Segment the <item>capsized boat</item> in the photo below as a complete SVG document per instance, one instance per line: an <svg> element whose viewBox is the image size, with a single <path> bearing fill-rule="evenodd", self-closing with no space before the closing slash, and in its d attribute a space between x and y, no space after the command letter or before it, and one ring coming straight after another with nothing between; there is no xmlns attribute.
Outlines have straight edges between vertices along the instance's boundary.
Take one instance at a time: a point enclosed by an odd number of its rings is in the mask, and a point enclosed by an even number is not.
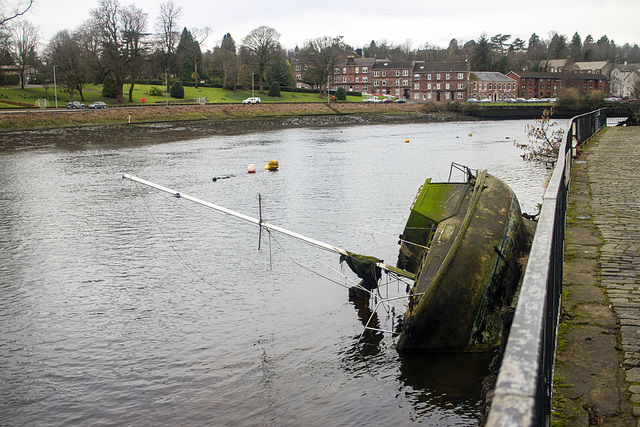
<svg viewBox="0 0 640 427"><path fill-rule="evenodd" d="M516 293L520 270L518 260L528 249L528 236L517 199L511 188L482 169L474 175L470 169L452 164L466 174L463 182L433 182L429 178L418 192L401 238L397 266L388 265L378 258L354 253L266 222L261 218L254 218L128 174L122 177L255 224L269 232L278 232L338 254L361 279L358 289L368 295L374 294L383 270L389 274L413 282L409 292L407 308L396 348L401 352L418 349L432 351L486 351L498 346L502 328L500 313L503 307L509 306Z"/></svg>
<svg viewBox="0 0 640 427"><path fill-rule="evenodd" d="M465 173L466 179L462 182L433 182L428 178L417 194L403 233L400 237L400 248L397 267L416 274L396 348L400 351L420 349L434 351L485 351L495 348L499 343L502 330L501 309L510 305L517 290L520 271L518 260L528 251L529 237L516 196L507 185L484 170L480 170L474 175L470 169L453 164Z"/></svg>

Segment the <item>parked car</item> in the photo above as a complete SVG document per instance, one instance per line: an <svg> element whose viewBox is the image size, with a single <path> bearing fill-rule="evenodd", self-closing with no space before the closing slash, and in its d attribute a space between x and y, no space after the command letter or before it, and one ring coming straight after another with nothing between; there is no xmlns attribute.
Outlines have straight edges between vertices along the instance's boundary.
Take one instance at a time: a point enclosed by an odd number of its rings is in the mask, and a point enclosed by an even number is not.
<svg viewBox="0 0 640 427"><path fill-rule="evenodd" d="M396 99L396 100L392 102L396 103L406 103L406 100L404 99Z"/></svg>
<svg viewBox="0 0 640 427"><path fill-rule="evenodd" d="M389 98L386 98L381 102L386 103L392 103L394 102L393 99Z"/></svg>
<svg viewBox="0 0 640 427"><path fill-rule="evenodd" d="M86 108L85 104L81 103L78 101L70 101L72 102L68 102L66 106L67 109L82 109Z"/></svg>
<svg viewBox="0 0 640 427"><path fill-rule="evenodd" d="M466 101L469 103L476 103L480 102L480 101L474 98L471 98Z"/></svg>
<svg viewBox="0 0 640 427"><path fill-rule="evenodd" d="M96 101L88 106L87 108L92 109L106 109L107 107L107 106L104 102L100 101Z"/></svg>
<svg viewBox="0 0 640 427"><path fill-rule="evenodd" d="M257 97L251 97L242 101L243 104L258 104L261 102L261 98Z"/></svg>

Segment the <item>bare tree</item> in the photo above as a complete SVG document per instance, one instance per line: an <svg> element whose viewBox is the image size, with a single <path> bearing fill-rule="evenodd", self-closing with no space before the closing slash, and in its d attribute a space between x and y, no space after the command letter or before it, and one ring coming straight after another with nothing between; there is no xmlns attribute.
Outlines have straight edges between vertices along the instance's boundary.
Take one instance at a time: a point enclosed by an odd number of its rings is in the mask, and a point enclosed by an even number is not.
<svg viewBox="0 0 640 427"><path fill-rule="evenodd" d="M180 34L178 30L178 21L182 12L182 8L174 4L172 0L169 0L160 4L160 11L156 27L159 34L159 38L158 42L161 50L163 51L165 59L165 73L169 71L175 62L175 51L180 38ZM167 75L166 82L166 91L169 92L169 79Z"/></svg>
<svg viewBox="0 0 640 427"><path fill-rule="evenodd" d="M122 27L122 37L125 48L125 54L130 81L129 98L129 102L133 102L133 93L136 79L141 71L143 58L147 50L146 38L149 36L146 32L147 18L147 14L133 5L128 5L121 11Z"/></svg>
<svg viewBox="0 0 640 427"><path fill-rule="evenodd" d="M320 86L321 90L320 96L322 97L327 86L329 76L331 75L335 67L337 60L344 51L344 45L342 41L342 36L332 37L325 36L307 41L303 50L303 58L310 65L310 69L305 75L305 79L309 80L316 85Z"/></svg>
<svg viewBox="0 0 640 427"><path fill-rule="evenodd" d="M82 94L84 67L79 44L68 30L62 30L55 34L50 41L45 52L46 61L51 67L55 66L57 73L57 80L63 83L69 93L69 101L73 100L75 91L78 90L83 101L83 92Z"/></svg>
<svg viewBox="0 0 640 427"><path fill-rule="evenodd" d="M91 12L99 33L99 38L105 63L106 70L111 73L115 81L116 89L116 102L123 103L123 87L127 71L126 62L127 60L126 47L122 38L122 23L120 18L121 10L118 0L101 0L98 7Z"/></svg>
<svg viewBox="0 0 640 427"><path fill-rule="evenodd" d="M261 26L251 31L243 40L243 44L251 54L254 66L259 78L259 92L264 93L263 83L265 73L274 54L279 48L279 42L280 34L273 28L266 26Z"/></svg>
<svg viewBox="0 0 640 427"><path fill-rule="evenodd" d="M14 4L9 6L9 10L6 12L0 3L0 27L12 20L21 16L25 14L34 5L34 0L20 0Z"/></svg>
<svg viewBox="0 0 640 427"><path fill-rule="evenodd" d="M26 69L35 66L37 58L36 50L38 38L38 29L34 25L27 21L17 21L12 25L11 32L11 38L12 56L18 66L21 79L21 88L24 90Z"/></svg>

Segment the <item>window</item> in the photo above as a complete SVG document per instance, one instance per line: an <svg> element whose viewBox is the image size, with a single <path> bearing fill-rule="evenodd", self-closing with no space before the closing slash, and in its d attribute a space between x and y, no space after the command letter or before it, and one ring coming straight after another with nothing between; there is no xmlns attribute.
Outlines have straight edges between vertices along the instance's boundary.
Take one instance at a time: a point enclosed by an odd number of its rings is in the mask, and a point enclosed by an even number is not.
<svg viewBox="0 0 640 427"><path fill-rule="evenodd" d="M308 69L308 65L304 65L304 70L307 71Z"/></svg>
<svg viewBox="0 0 640 427"><path fill-rule="evenodd" d="M445 99L448 100L450 99L450 92L445 92Z"/></svg>
<svg viewBox="0 0 640 427"><path fill-rule="evenodd" d="M445 74L445 79L448 80L450 80L450 74L448 73Z"/></svg>
<svg viewBox="0 0 640 427"><path fill-rule="evenodd" d="M503 89L502 84L503 83L499 83L499 90L502 90Z"/></svg>
<svg viewBox="0 0 640 427"><path fill-rule="evenodd" d="M362 82L365 83L369 82L368 81L368 77L367 76L363 76L362 78Z"/></svg>
<svg viewBox="0 0 640 427"><path fill-rule="evenodd" d="M432 76L431 74L427 74L427 80L431 80Z"/></svg>
<svg viewBox="0 0 640 427"><path fill-rule="evenodd" d="M386 80L382 80L382 86L386 86Z"/></svg>
<svg viewBox="0 0 640 427"><path fill-rule="evenodd" d="M474 82L473 85L473 89L474 91L477 90L477 82Z"/></svg>
<svg viewBox="0 0 640 427"><path fill-rule="evenodd" d="M334 68L334 74L339 74L340 72L339 68Z"/></svg>
<svg viewBox="0 0 640 427"><path fill-rule="evenodd" d="M335 76L334 79L334 83L336 83L336 84L340 82L340 78L337 76Z"/></svg>
<svg viewBox="0 0 640 427"><path fill-rule="evenodd" d="M400 89L396 89L395 92L396 95L400 95Z"/></svg>
<svg viewBox="0 0 640 427"><path fill-rule="evenodd" d="M441 89L441 83L436 83L436 89L439 90Z"/></svg>
<svg viewBox="0 0 640 427"><path fill-rule="evenodd" d="M379 71L374 71L374 77L379 77Z"/></svg>
<svg viewBox="0 0 640 427"><path fill-rule="evenodd" d="M301 74L296 74L296 80L300 81L302 79Z"/></svg>
<svg viewBox="0 0 640 427"><path fill-rule="evenodd" d="M441 75L442 74L438 73L436 75L436 80L441 80Z"/></svg>
<svg viewBox="0 0 640 427"><path fill-rule="evenodd" d="M359 72L359 67L355 67L355 74L358 74Z"/></svg>
<svg viewBox="0 0 640 427"><path fill-rule="evenodd" d="M300 71L301 70L301 66L302 65L298 64L296 66L296 71Z"/></svg>
<svg viewBox="0 0 640 427"><path fill-rule="evenodd" d="M343 83L347 83L347 77L345 76L343 76Z"/></svg>
<svg viewBox="0 0 640 427"><path fill-rule="evenodd" d="M419 94L420 93L415 93L414 95L414 99L417 100L419 100L420 99Z"/></svg>
<svg viewBox="0 0 640 427"><path fill-rule="evenodd" d="M343 74L347 74L347 69L345 66L343 69Z"/></svg>
<svg viewBox="0 0 640 427"><path fill-rule="evenodd" d="M427 94L427 98L430 99L432 99L432 92L428 92Z"/></svg>
<svg viewBox="0 0 640 427"><path fill-rule="evenodd" d="M374 86L379 86L379 80L374 80Z"/></svg>
<svg viewBox="0 0 640 427"><path fill-rule="evenodd" d="M358 83L359 83L359 76L356 76L355 78L355 82Z"/></svg>
<svg viewBox="0 0 640 427"><path fill-rule="evenodd" d="M458 80L463 80L464 78L464 73L458 73Z"/></svg>
<svg viewBox="0 0 640 427"><path fill-rule="evenodd" d="M362 89L364 93L365 92L368 90L368 86L364 85L363 85Z"/></svg>
<svg viewBox="0 0 640 427"><path fill-rule="evenodd" d="M359 85L356 85L355 89L356 87L356 92L359 92Z"/></svg>
<svg viewBox="0 0 640 427"><path fill-rule="evenodd" d="M382 77L386 77L386 70L383 70L382 73Z"/></svg>
<svg viewBox="0 0 640 427"><path fill-rule="evenodd" d="M395 74L396 77L400 75L400 71L398 69L397 71L396 69Z"/></svg>
<svg viewBox="0 0 640 427"><path fill-rule="evenodd" d="M427 83L427 89L430 90L432 89L432 83Z"/></svg>
<svg viewBox="0 0 640 427"><path fill-rule="evenodd" d="M404 86L408 86L409 84L407 79L405 79L402 81L402 85Z"/></svg>
<svg viewBox="0 0 640 427"><path fill-rule="evenodd" d="M457 95L457 99L462 100L463 98L463 92L458 92Z"/></svg>
<svg viewBox="0 0 640 427"><path fill-rule="evenodd" d="M419 80L420 75L418 74L414 74L414 80Z"/></svg>
<svg viewBox="0 0 640 427"><path fill-rule="evenodd" d="M404 78L405 77L409 75L409 70L403 70L402 74Z"/></svg>
<svg viewBox="0 0 640 427"><path fill-rule="evenodd" d="M457 87L459 90L463 90L464 88L464 84L462 83L458 83Z"/></svg>
<svg viewBox="0 0 640 427"><path fill-rule="evenodd" d="M397 78L395 82L397 83L394 85L399 86L400 86L400 80L398 79Z"/></svg>
<svg viewBox="0 0 640 427"><path fill-rule="evenodd" d="M414 90L419 90L420 88L420 84L418 83L414 83Z"/></svg>
<svg viewBox="0 0 640 427"><path fill-rule="evenodd" d="M450 83L447 82L445 85L445 89L448 90L450 89Z"/></svg>
<svg viewBox="0 0 640 427"><path fill-rule="evenodd" d="M368 73L368 67L363 67L362 69L362 73L366 73L364 74Z"/></svg>

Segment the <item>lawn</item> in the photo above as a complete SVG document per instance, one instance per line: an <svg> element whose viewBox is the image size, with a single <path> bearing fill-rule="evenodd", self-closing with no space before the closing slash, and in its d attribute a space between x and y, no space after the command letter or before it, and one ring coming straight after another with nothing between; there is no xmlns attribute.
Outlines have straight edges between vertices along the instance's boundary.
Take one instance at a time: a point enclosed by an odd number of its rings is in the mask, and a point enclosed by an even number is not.
<svg viewBox="0 0 640 427"><path fill-rule="evenodd" d="M45 97L48 101L47 107L55 107L55 94L53 86L29 86L23 90L18 86L0 88L0 108L32 107L37 105L38 99L41 103ZM185 95L183 99L168 97L169 103L191 102L203 97L210 103L237 103L253 95L251 91L239 90L235 92L224 90L220 88L184 87ZM144 97L146 104L154 104L168 102L164 92L164 86L155 86L163 92L163 96L148 96L151 85L134 85L133 102L129 104L128 99L130 85L124 85L124 105L141 105ZM282 92L282 98L273 98L261 93L260 95L256 89L255 95L260 97L263 102L326 102L327 98L315 93L300 93ZM106 98L102 96L102 85L90 85L83 89L84 103L88 105L96 101L103 101L109 105L116 105L114 98ZM65 107L70 95L63 88L57 87L57 93L58 107ZM347 102L362 102L362 97L347 96ZM77 91L74 95L74 100L81 100Z"/></svg>

